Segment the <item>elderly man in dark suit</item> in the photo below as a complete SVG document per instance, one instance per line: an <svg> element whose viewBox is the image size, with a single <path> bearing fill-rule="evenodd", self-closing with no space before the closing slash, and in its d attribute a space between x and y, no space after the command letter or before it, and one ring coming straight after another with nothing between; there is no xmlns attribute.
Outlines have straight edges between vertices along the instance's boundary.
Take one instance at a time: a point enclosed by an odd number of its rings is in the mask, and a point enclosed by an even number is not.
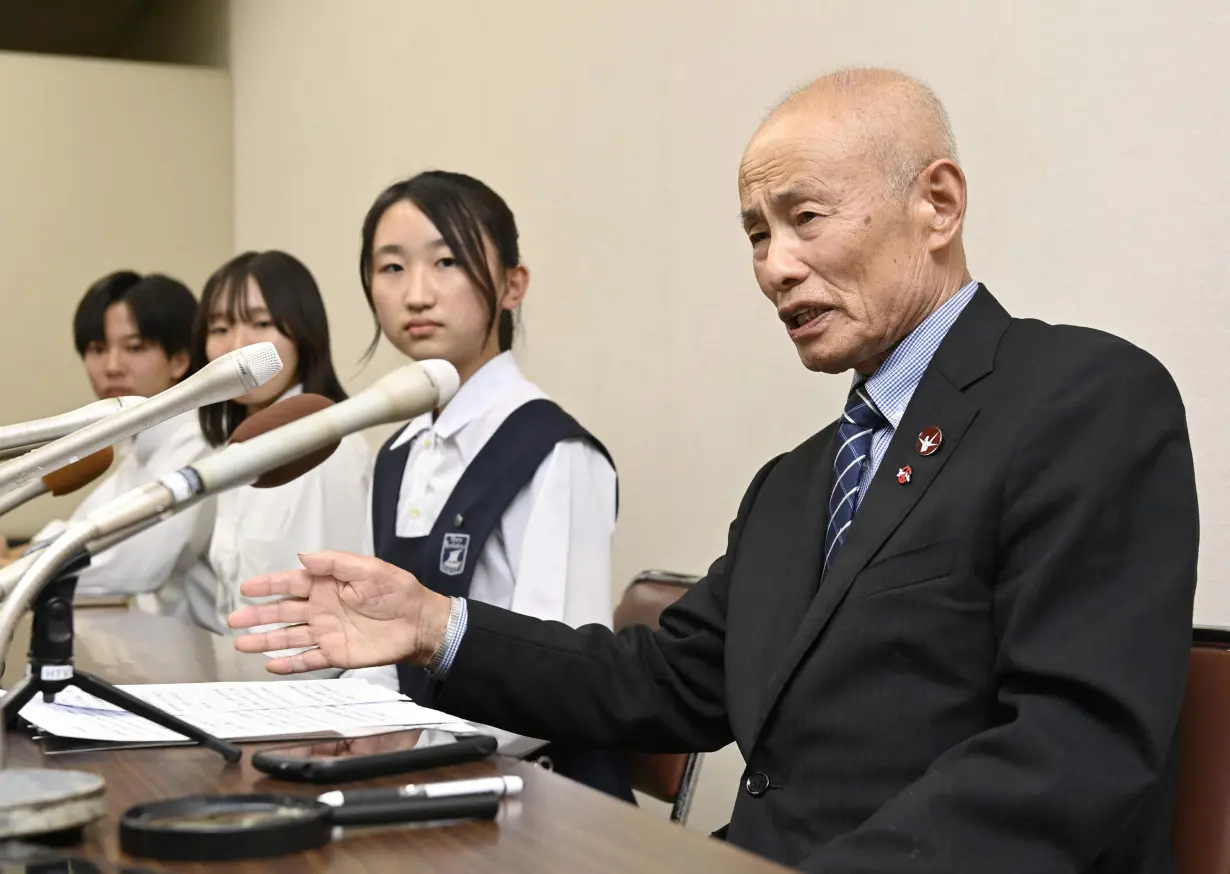
<svg viewBox="0 0 1230 874"><path fill-rule="evenodd" d="M411 661L444 676L440 705L455 714L529 735L654 751L716 750L734 740L747 761L727 840L807 872L899 874L1158 874L1175 870L1169 844L1176 762L1176 724L1185 686L1198 545L1196 489L1183 404L1168 371L1144 351L1105 333L1014 318L968 272L962 241L967 188L944 111L930 90L906 77L877 69L825 76L785 101L753 136L739 170L739 193L757 281L810 370L854 374L849 398L835 423L759 470L730 528L727 550L700 584L662 617L660 630L573 629L430 593L406 573L368 558L332 553L304 556L305 569L252 579L244 594L290 597L234 614L233 626L295 621L296 627L239 638L244 651L314 646L302 655L269 663L275 673Z"/></svg>

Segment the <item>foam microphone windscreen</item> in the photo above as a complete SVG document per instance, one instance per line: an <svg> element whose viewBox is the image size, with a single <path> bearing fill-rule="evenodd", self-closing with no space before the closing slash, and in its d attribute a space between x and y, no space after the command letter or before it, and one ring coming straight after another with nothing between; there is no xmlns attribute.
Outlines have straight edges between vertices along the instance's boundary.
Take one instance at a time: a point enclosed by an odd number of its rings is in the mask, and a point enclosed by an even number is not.
<svg viewBox="0 0 1230 874"><path fill-rule="evenodd" d="M281 400L245 419L233 432L227 443L242 442L333 405L333 401L319 394L301 394ZM288 483L322 463L338 448L339 442L334 443L264 473L252 485L258 488L272 488Z"/></svg>
<svg viewBox="0 0 1230 874"><path fill-rule="evenodd" d="M108 446L43 476L42 482L53 496L61 496L75 491L94 481L106 472L113 462L114 452L112 447Z"/></svg>

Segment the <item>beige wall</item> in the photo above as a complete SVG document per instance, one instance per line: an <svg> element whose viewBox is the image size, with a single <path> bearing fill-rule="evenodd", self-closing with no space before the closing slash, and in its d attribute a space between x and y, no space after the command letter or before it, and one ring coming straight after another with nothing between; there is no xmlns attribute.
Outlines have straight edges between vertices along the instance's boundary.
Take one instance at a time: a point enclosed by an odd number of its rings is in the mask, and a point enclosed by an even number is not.
<svg viewBox="0 0 1230 874"><path fill-rule="evenodd" d="M230 85L226 72L0 53L0 96L5 134L0 142L0 264L4 264L0 340L6 366L0 370L0 387L5 423L60 413L94 399L72 344L71 319L80 297L95 278L118 268L165 272L184 281L197 293L207 274L231 252L233 215ZM8 536L27 536L46 520L70 511L77 499L43 497L5 516L0 528Z"/></svg>
<svg viewBox="0 0 1230 874"><path fill-rule="evenodd" d="M646 565L701 570L719 550L743 489L759 464L822 427L838 411L848 381L806 373L753 283L747 245L738 228L735 171L742 148L763 112L787 89L834 66L868 62L898 67L931 81L951 110L972 190L967 236L973 270L1015 314L1097 326L1123 335L1157 354L1171 368L1188 402L1205 514L1199 619L1230 623L1230 496L1230 455L1222 450L1229 423L1220 391L1230 300L1226 93L1230 93L1230 11L1220 0L1192 0L1172 8L1153 2L867 2L670 0L407 3L402 0L232 0L231 60L235 91L236 235L239 247L285 247L304 257L323 282L346 376L371 330L356 276L359 220L379 188L399 176L435 166L472 172L504 194L519 217L527 260L534 272L521 357L530 374L609 443L620 467L623 501L616 557L617 582ZM726 750L707 763L692 824L711 829L725 820L741 764ZM395 360L386 354L354 382L366 382Z"/></svg>

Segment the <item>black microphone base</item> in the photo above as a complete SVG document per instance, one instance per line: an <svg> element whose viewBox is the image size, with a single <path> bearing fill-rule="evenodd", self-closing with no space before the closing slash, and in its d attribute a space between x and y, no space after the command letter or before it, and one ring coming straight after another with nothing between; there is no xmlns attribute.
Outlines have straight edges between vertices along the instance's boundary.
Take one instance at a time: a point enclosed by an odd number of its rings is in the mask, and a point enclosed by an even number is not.
<svg viewBox="0 0 1230 874"><path fill-rule="evenodd" d="M35 601L29 654L30 672L0 702L0 726L14 727L21 709L39 692L48 703L69 685L219 752L228 762L238 762L243 752L236 746L213 736L193 725L113 686L97 676L76 669L73 663L73 598L79 566L73 565L46 586Z"/></svg>

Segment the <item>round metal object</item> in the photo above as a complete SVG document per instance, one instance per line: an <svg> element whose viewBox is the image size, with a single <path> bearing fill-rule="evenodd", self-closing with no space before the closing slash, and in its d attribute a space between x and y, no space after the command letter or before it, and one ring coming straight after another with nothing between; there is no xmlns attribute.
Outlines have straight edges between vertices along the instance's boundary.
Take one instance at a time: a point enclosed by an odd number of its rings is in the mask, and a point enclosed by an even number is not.
<svg viewBox="0 0 1230 874"><path fill-rule="evenodd" d="M2 769L0 773L0 839L6 839L56 833L80 828L104 816L106 812L105 781L96 774L78 771L43 769Z"/></svg>

